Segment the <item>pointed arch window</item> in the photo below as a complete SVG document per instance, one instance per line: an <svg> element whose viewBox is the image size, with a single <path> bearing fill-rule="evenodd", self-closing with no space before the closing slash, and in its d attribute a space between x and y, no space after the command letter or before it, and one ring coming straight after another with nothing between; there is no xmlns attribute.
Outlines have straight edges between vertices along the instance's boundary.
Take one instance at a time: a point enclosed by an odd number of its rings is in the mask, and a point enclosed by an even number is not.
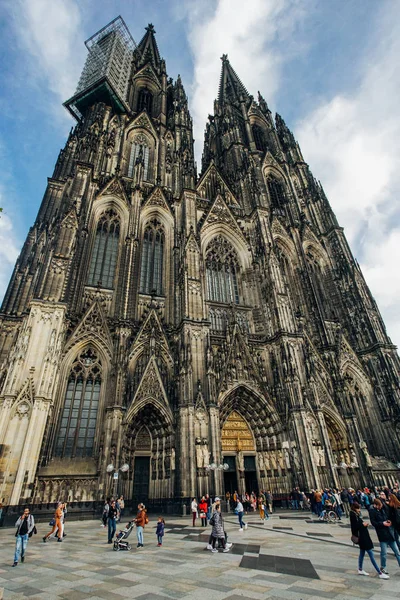
<svg viewBox="0 0 400 600"><path fill-rule="evenodd" d="M148 179L149 167L149 157L150 153L149 146L147 140L144 136L138 136L132 143L128 167L128 177L133 177L134 169L135 165L138 161L142 161L144 169L143 175L143 179L146 180Z"/></svg>
<svg viewBox="0 0 400 600"><path fill-rule="evenodd" d="M146 88L139 90L138 101L138 112L143 112L141 111L146 110L149 115L151 115L152 109L153 97L150 91Z"/></svg>
<svg viewBox="0 0 400 600"><path fill-rule="evenodd" d="M143 239L141 267L140 280L140 293L162 295L163 293L163 272L165 241L165 235L164 230L161 224L157 219L153 219L145 228Z"/></svg>
<svg viewBox="0 0 400 600"><path fill-rule="evenodd" d="M89 268L88 281L88 285L99 286L106 288L113 288L118 255L120 228L120 221L118 215L114 210L110 209L103 213L100 218L98 223L92 256Z"/></svg>
<svg viewBox="0 0 400 600"><path fill-rule="evenodd" d="M99 405L102 369L101 362L96 353L91 347L83 351L75 360L72 366L68 380L55 448L55 455L62 458L85 457L91 457L93 454L95 434Z"/></svg>
<svg viewBox="0 0 400 600"><path fill-rule="evenodd" d="M239 265L236 252L226 239L221 236L216 236L210 243L207 249L206 256L206 268L207 290L208 300L218 302L239 304L239 296L238 279Z"/></svg>
<svg viewBox="0 0 400 600"><path fill-rule="evenodd" d="M285 214L284 207L286 203L286 200L283 185L280 181L273 177L269 177L267 181L268 192L269 194L271 206L272 209L282 214Z"/></svg>
<svg viewBox="0 0 400 600"><path fill-rule="evenodd" d="M265 152L267 148L265 139L265 135L263 130L260 126L256 125L253 125L252 128L254 140L257 150L259 150Z"/></svg>

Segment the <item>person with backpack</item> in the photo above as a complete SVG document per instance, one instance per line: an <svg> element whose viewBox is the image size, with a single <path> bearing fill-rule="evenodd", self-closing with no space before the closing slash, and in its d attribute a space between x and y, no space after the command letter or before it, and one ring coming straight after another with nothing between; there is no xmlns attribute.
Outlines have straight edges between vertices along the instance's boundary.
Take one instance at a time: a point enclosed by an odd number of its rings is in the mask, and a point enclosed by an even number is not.
<svg viewBox="0 0 400 600"><path fill-rule="evenodd" d="M113 542L113 538L116 532L116 526L118 515L118 509L116 505L116 501L112 500L109 506L108 515L108 544L111 544Z"/></svg>
<svg viewBox="0 0 400 600"><path fill-rule="evenodd" d="M18 565L19 556L21 558L21 562L24 562L27 545L29 539L36 530L35 525L34 517L30 514L30 510L27 506L21 516L20 516L15 525L17 529L15 534L16 540L13 568Z"/></svg>
<svg viewBox="0 0 400 600"><path fill-rule="evenodd" d="M149 522L149 520L145 508L144 504L140 503L138 506L138 512L135 520L136 526L136 530L137 538L138 542L137 547L138 548L144 547L144 528Z"/></svg>
<svg viewBox="0 0 400 600"><path fill-rule="evenodd" d="M212 546L211 553L219 552L215 546L217 539L221 544L224 552L228 552L233 544L226 544L225 538L225 534L220 504L217 504L214 512L209 522L212 526Z"/></svg>

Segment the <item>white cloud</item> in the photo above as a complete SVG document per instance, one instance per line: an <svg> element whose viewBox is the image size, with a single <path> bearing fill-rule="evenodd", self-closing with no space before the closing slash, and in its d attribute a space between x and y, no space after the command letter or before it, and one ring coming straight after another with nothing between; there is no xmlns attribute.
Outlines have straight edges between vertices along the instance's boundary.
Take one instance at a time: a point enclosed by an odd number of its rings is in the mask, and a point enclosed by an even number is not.
<svg viewBox="0 0 400 600"><path fill-rule="evenodd" d="M375 36L379 43L373 44L365 55L360 85L350 94L344 95L339 94L322 104L295 126L295 131L305 158L317 178L321 180L340 223L344 227L351 246L356 252L367 281L386 322L388 333L394 342L400 345L400 325L398 316L400 285L398 258L400 247L400 204L398 199L400 191L400 116L398 108L398 99L400 95L400 74L398 57L400 53L400 11L390 11L390 15L381 15L375 20L376 28Z"/></svg>
<svg viewBox="0 0 400 600"><path fill-rule="evenodd" d="M233 67L251 94L256 94L263 82L267 82L268 102L272 102L279 85L281 64L292 52L291 33L297 22L304 17L306 6L297 0L225 0L215 2L187 3L187 16L189 23L188 37L194 60L194 75L190 101L190 107L194 120L194 136L196 140L196 153L199 159L203 143L204 129L208 114L213 112L213 102L217 95L221 68L220 56L226 52ZM272 47L279 42L279 51Z"/></svg>
<svg viewBox="0 0 400 600"><path fill-rule="evenodd" d="M12 21L16 36L16 41L24 52L24 59L29 61L29 72L31 79L39 86L45 85L44 96L51 90L63 101L73 95L85 56L85 49L83 45L84 36L81 26L81 18L78 3L73 0L19 0L9 3L9 8L13 16Z"/></svg>

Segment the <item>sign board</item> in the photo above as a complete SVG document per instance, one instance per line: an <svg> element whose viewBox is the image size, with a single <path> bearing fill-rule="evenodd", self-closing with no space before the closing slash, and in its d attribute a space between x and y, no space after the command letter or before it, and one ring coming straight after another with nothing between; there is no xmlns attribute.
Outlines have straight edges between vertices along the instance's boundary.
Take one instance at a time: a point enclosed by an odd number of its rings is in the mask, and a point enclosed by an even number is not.
<svg viewBox="0 0 400 600"><path fill-rule="evenodd" d="M118 478L118 472L114 472L113 477L114 480L117 480Z"/></svg>

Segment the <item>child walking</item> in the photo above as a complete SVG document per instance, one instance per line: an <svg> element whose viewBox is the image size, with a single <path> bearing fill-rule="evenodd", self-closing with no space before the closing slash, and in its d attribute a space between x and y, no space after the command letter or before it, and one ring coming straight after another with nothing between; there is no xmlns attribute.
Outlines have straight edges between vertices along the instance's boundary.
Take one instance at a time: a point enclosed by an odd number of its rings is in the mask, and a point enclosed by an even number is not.
<svg viewBox="0 0 400 600"><path fill-rule="evenodd" d="M164 534L165 526L165 522L163 518L159 517L157 522L156 535L157 535L158 547L162 546L162 542Z"/></svg>

